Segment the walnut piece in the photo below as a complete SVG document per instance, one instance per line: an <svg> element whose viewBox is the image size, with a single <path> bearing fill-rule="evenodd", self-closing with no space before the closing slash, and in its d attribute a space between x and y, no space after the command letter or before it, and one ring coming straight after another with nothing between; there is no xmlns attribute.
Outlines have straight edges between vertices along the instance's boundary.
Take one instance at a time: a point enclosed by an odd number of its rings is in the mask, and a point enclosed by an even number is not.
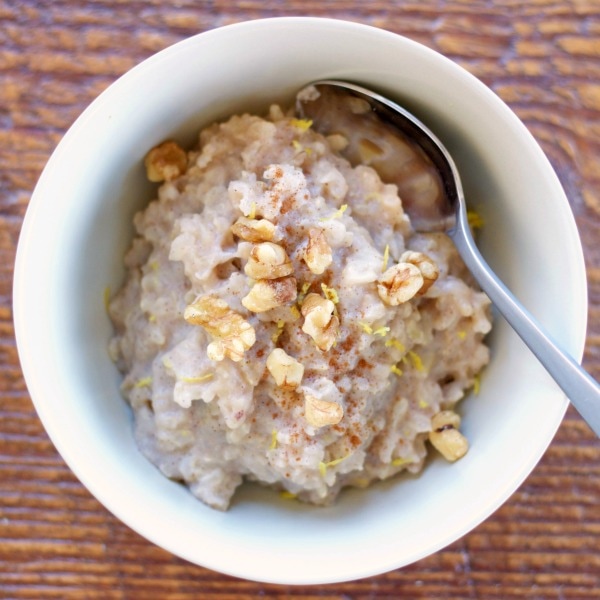
<svg viewBox="0 0 600 600"><path fill-rule="evenodd" d="M185 173L187 166L187 157L185 152L175 141L165 141L150 150L145 157L144 163L148 180L154 182L170 181Z"/></svg>
<svg viewBox="0 0 600 600"><path fill-rule="evenodd" d="M285 277L280 279L264 280L259 281L252 287L250 291L242 300L243 306L249 310L256 313L261 313L286 304L295 300L297 296L296 281L295 277Z"/></svg>
<svg viewBox="0 0 600 600"><path fill-rule="evenodd" d="M245 273L254 280L277 279L293 274L293 266L284 248L277 244L270 242L264 242L255 245L252 247L248 261L245 266Z"/></svg>
<svg viewBox="0 0 600 600"><path fill-rule="evenodd" d="M425 294L437 279L439 275L439 269L436 263L430 257L423 253L412 251L405 251L400 257L399 262L413 264L419 269L423 278L423 284L417 293L418 296Z"/></svg>
<svg viewBox="0 0 600 600"><path fill-rule="evenodd" d="M238 218L231 228L232 233L243 240L255 243L269 241L273 239L276 227L273 223L266 219L251 219L242 216Z"/></svg>
<svg viewBox="0 0 600 600"><path fill-rule="evenodd" d="M267 368L275 380L276 384L281 388L294 389L300 385L304 372L304 366L299 362L288 354L281 348L275 348L268 356L266 363Z"/></svg>
<svg viewBox="0 0 600 600"><path fill-rule="evenodd" d="M380 297L387 305L396 306L409 300L414 297L423 285L424 279L418 267L413 264L405 262L401 262L391 267L384 272L378 281L377 288Z"/></svg>
<svg viewBox="0 0 600 600"><path fill-rule="evenodd" d="M315 427L322 427L328 425L334 425L340 422L343 417L343 407L338 403L320 399L309 394L305 394L305 402L304 406L306 419L309 424Z"/></svg>
<svg viewBox="0 0 600 600"><path fill-rule="evenodd" d="M443 455L446 460L453 462L464 456L468 450L468 441L459 430L461 420L459 415L450 410L444 410L433 416L431 422L432 430L429 434L429 440L434 447Z"/></svg>
<svg viewBox="0 0 600 600"><path fill-rule="evenodd" d="M309 293L303 301L301 308L301 312L305 319L302 328L303 331L313 338L318 348L323 351L327 351L335 344L339 330L339 320L335 312L335 304L331 301L315 293Z"/></svg>
<svg viewBox="0 0 600 600"><path fill-rule="evenodd" d="M254 328L239 314L230 308L224 300L212 295L206 295L198 298L184 310L184 319L190 324L202 326L211 336L214 340L207 346L207 355L211 360L220 361L227 357L236 362L242 360L245 351L255 343L256 338Z"/></svg>
<svg viewBox="0 0 600 600"><path fill-rule="evenodd" d="M303 259L306 264L312 273L317 274L322 274L325 270L332 262L333 258L332 254L332 250L327 241L323 230L319 228L311 228L308 233L308 242L303 254Z"/></svg>

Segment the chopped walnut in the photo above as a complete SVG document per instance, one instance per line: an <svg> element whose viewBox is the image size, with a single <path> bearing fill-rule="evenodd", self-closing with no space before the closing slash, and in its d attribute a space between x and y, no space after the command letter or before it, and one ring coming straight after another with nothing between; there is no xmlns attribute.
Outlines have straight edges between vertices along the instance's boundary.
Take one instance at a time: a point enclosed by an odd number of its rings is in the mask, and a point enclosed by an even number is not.
<svg viewBox="0 0 600 600"><path fill-rule="evenodd" d="M400 263L407 263L415 265L419 270L423 278L423 284L417 293L417 295L424 295L437 279L439 275L439 269L437 265L430 257L423 253L412 251L406 251L401 256L399 260Z"/></svg>
<svg viewBox="0 0 600 600"><path fill-rule="evenodd" d="M293 273L293 266L284 248L277 244L270 242L264 242L253 246L247 263L245 267L245 273L250 277L256 280L277 279L287 276Z"/></svg>
<svg viewBox="0 0 600 600"><path fill-rule="evenodd" d="M461 420L459 415L450 410L445 410L434 415L431 421L432 430L429 434L429 440L434 447L443 455L446 460L453 462L464 456L468 450L468 442L459 430Z"/></svg>
<svg viewBox="0 0 600 600"><path fill-rule="evenodd" d="M243 306L249 310L256 313L265 312L269 310L286 304L295 300L297 295L296 282L295 277L285 277L280 279L266 280L262 280L257 282L246 296L242 300Z"/></svg>
<svg viewBox="0 0 600 600"><path fill-rule="evenodd" d="M301 313L305 318L302 330L313 338L318 348L323 351L327 351L335 344L339 329L339 320L335 312L335 306L333 302L315 293L309 293L303 301L301 308Z"/></svg>
<svg viewBox="0 0 600 600"><path fill-rule="evenodd" d="M304 372L304 366L294 358L290 356L281 348L275 348L269 355L266 362L267 368L275 380L276 384L280 387L284 388L293 389L297 388L301 383Z"/></svg>
<svg viewBox="0 0 600 600"><path fill-rule="evenodd" d="M255 243L269 241L273 239L275 232L275 225L267 219L250 219L246 217L241 217L232 225L231 229L232 233L243 240Z"/></svg>
<svg viewBox="0 0 600 600"><path fill-rule="evenodd" d="M414 297L423 285L423 276L418 267L410 263L402 262L391 267L384 272L378 281L377 288L380 297L387 305L396 306L409 300Z"/></svg>
<svg viewBox="0 0 600 600"><path fill-rule="evenodd" d="M315 427L322 427L328 425L334 425L340 422L343 417L343 409L341 405L335 402L323 400L309 394L305 394L305 402L304 406L306 419L309 424Z"/></svg>
<svg viewBox="0 0 600 600"><path fill-rule="evenodd" d="M170 181L185 173L187 166L187 157L185 151L175 142L169 140L158 145L150 150L145 157L144 162L148 179L153 182Z"/></svg>
<svg viewBox="0 0 600 600"><path fill-rule="evenodd" d="M188 323L201 326L212 336L213 340L207 347L207 355L211 360L220 361L227 357L236 362L242 360L245 351L255 343L256 338L254 328L239 314L230 308L225 301L215 296L209 295L197 299L184 310L184 318Z"/></svg>
<svg viewBox="0 0 600 600"><path fill-rule="evenodd" d="M304 261L312 273L317 274L322 274L325 270L333 261L332 250L327 241L323 230L319 228L311 228L308 233L308 241L303 256Z"/></svg>

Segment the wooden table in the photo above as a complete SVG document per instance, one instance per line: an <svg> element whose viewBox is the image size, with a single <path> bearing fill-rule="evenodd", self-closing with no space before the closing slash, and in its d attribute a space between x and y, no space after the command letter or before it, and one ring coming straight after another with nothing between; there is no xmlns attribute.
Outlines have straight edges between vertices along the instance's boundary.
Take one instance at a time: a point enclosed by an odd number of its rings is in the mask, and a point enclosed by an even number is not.
<svg viewBox="0 0 600 600"><path fill-rule="evenodd" d="M12 267L20 226L37 178L61 136L90 101L125 71L151 54L187 36L228 23L261 17L304 14L348 19L379 26L407 36L447 54L484 81L516 111L542 145L562 181L577 221L587 259L590 304L588 341L583 362L596 378L600 378L600 105L600 3L596 0L433 0L429 1L375 0L238 0L146 0L0 0L0 597L24 599L228 599L273 598L361 600L380 598L579 599L600 597L600 444L572 408L542 462L511 499L485 523L446 549L404 569L352 583L301 588L265 585L238 580L186 563L142 539L108 513L75 478L54 449L34 411L23 380L16 351L11 313Z"/></svg>

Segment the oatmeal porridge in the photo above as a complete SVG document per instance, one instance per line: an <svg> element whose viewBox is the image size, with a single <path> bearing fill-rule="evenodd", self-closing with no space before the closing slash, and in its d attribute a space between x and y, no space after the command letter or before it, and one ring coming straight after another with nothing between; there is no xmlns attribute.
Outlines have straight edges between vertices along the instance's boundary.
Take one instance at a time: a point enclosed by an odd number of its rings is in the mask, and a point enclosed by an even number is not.
<svg viewBox="0 0 600 600"><path fill-rule="evenodd" d="M362 487L404 471L419 473L430 447L452 461L464 456L468 448L455 407L477 380L490 355L482 340L491 327L488 298L476 288L448 237L444 233L420 234L414 232L395 185L384 183L369 165L353 166L338 153L344 142L341 135L323 136L312 129L310 120L293 118L274 105L266 118L243 114L202 130L197 149L187 153L172 141L156 146L145 159L149 179L161 182L157 198L135 217L136 236L126 257L127 281L108 306L116 333L110 345L111 355L124 375L122 390L134 412L136 440L142 452L169 478L184 482L199 499L216 509L227 509L237 487L246 479L273 486L289 497L317 504L331 503L344 486Z"/></svg>

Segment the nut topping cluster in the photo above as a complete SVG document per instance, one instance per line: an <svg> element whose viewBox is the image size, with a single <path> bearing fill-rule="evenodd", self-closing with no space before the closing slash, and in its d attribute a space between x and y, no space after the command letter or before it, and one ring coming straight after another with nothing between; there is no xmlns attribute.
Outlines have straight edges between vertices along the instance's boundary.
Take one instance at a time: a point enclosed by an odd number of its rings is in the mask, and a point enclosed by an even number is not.
<svg viewBox="0 0 600 600"><path fill-rule="evenodd" d="M244 269L245 273L251 278L257 280L268 280L277 279L293 274L293 266L284 248L277 244L270 242L263 242L253 246L247 263Z"/></svg>
<svg viewBox="0 0 600 600"><path fill-rule="evenodd" d="M276 383L279 387L289 389L296 389L301 383L304 372L304 366L294 358L290 356L281 348L275 348L269 355L266 362L267 368L275 380Z"/></svg>
<svg viewBox="0 0 600 600"><path fill-rule="evenodd" d="M295 278L291 277L283 277L285 278L271 280L267 279L257 281L250 291L242 300L243 306L251 312L260 313L279 307L294 301L297 295L296 282Z"/></svg>
<svg viewBox="0 0 600 600"><path fill-rule="evenodd" d="M419 270L423 279L423 284L416 294L420 296L426 293L435 282L439 275L439 270L437 265L430 257L423 253L412 251L406 251L400 256L399 263L404 263L411 264L417 267Z"/></svg>
<svg viewBox="0 0 600 600"><path fill-rule="evenodd" d="M241 215L231 227L232 233L239 238L253 243L271 241L275 233L275 225L266 219L250 219Z"/></svg>
<svg viewBox="0 0 600 600"><path fill-rule="evenodd" d="M335 343L339 329L339 319L336 314L335 305L331 300L324 298L318 294L314 293L310 293L306 297L301 307L301 314L305 318L302 330L312 338L319 349L323 351L328 351Z"/></svg>
<svg viewBox="0 0 600 600"><path fill-rule="evenodd" d="M402 254L398 263L385 271L379 279L377 286L378 293L383 302L391 306L397 306L409 300L418 295L423 295L437 279L439 272L438 268L434 261L422 252L407 251Z"/></svg>
<svg viewBox="0 0 600 600"><path fill-rule="evenodd" d="M259 314L288 305L294 319L303 318L301 330L309 337L320 352L325 353L335 346L340 332L340 320L336 304L339 302L338 291L321 282L322 295L309 290L317 288L318 282L304 281L299 295L294 265L283 243L277 243L277 226L270 219L257 217L254 209L246 216L240 216L231 227L232 235L251 246L243 253L248 256L243 270L249 279L250 289L241 300L243 307L251 313ZM209 359L220 361L227 357L234 361L242 361L245 352L256 342L255 331L249 321L228 306L227 302L213 295L197 298L185 311L184 317L189 323L202 326L213 338L207 349ZM304 396L304 416L309 425L318 428L339 423L344 415L343 404L339 398L319 397L309 388L301 387L305 366L281 348L275 346L266 359L266 369L279 389L300 393ZM385 305L396 306L425 293L437 279L439 271L434 261L423 253L411 251L403 252L397 264L387 269L388 251L386 247L383 272L376 283L378 294ZM442 411L433 418L429 440L448 460L454 460L466 452L466 441L458 430L460 419L452 411ZM315 276L323 275L333 261L333 252L323 228L316 226L308 229L304 241L293 255ZM154 149L153 169L160 170L155 159L162 153L170 157L172 150L167 147L162 150ZM270 339L276 346L286 321L277 320L278 331ZM171 170L161 167L164 178L170 177ZM336 388L332 380L326 380L331 387ZM386 327L378 328L384 336Z"/></svg>
<svg viewBox="0 0 600 600"><path fill-rule="evenodd" d="M146 168L146 174L149 181L154 182L170 181L178 177L186 172L187 164L187 156L185 151L176 142L170 141L166 141L149 150L144 160L144 164Z"/></svg>
<svg viewBox="0 0 600 600"><path fill-rule="evenodd" d="M324 231L319 228L311 228L308 233L308 238L307 245L303 254L303 260L309 268L312 273L319 275L323 273L331 264L333 259L332 250L327 242Z"/></svg>
<svg viewBox="0 0 600 600"><path fill-rule="evenodd" d="M241 361L245 351L252 347L256 340L255 329L241 315L231 309L225 301L213 295L206 295L198 298L184 310L184 318L188 323L201 326L212 336L213 340L207 347L207 355L211 360L220 361L227 357L236 362Z"/></svg>
<svg viewBox="0 0 600 600"><path fill-rule="evenodd" d="M459 415L453 411L449 410L445 410L434 415L431 421L432 430L429 434L429 440L434 447L443 455L446 460L453 462L464 456L468 450L468 441L459 430L461 420Z"/></svg>

